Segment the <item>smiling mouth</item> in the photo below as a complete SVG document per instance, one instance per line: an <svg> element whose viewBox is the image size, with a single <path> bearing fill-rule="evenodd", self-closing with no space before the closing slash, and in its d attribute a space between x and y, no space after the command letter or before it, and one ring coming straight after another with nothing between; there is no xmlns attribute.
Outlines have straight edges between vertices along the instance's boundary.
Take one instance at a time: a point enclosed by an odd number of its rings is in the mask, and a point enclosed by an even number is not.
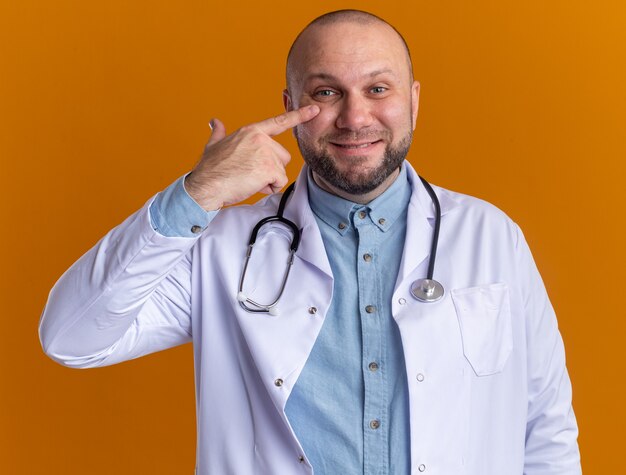
<svg viewBox="0 0 626 475"><path fill-rule="evenodd" d="M346 149L361 149L366 148L372 145L376 144L380 142L380 140L375 141L357 144L353 143L339 143L331 142L331 144L337 147L343 148Z"/></svg>

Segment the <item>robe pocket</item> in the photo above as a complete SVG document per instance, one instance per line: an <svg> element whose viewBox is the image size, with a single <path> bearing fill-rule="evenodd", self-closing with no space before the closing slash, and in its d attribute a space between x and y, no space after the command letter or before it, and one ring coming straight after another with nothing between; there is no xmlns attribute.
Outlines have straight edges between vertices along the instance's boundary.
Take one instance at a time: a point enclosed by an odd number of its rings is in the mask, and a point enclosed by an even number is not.
<svg viewBox="0 0 626 475"><path fill-rule="evenodd" d="M464 355L469 362L477 376L486 376L495 374L502 371L508 359L513 347L511 315L508 287L503 282L487 285L462 289L453 289L451 293L461 331Z"/></svg>

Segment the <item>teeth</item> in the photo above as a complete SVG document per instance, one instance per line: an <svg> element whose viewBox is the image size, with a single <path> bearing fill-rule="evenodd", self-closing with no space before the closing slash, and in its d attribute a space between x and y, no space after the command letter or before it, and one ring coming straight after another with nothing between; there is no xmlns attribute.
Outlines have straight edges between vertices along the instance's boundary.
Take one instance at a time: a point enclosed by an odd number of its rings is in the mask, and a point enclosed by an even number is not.
<svg viewBox="0 0 626 475"><path fill-rule="evenodd" d="M364 148L372 144L370 143L365 143L363 144L358 145L354 145L338 144L338 145L343 148L353 149Z"/></svg>

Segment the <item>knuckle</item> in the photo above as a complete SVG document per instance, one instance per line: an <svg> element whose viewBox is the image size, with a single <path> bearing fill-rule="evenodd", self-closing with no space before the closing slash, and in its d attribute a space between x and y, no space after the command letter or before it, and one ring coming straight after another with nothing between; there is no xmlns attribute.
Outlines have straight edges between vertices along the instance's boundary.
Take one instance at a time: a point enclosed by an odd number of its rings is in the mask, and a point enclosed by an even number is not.
<svg viewBox="0 0 626 475"><path fill-rule="evenodd" d="M282 114L273 118L276 125L281 126L282 126L287 122L288 118L286 114Z"/></svg>
<svg viewBox="0 0 626 475"><path fill-rule="evenodd" d="M280 154L280 158L281 158L283 162L289 162L291 159L291 154L286 150L285 150Z"/></svg>
<svg viewBox="0 0 626 475"><path fill-rule="evenodd" d="M253 145L258 146L260 146L264 144L266 140L266 135L261 132L257 130L251 133L249 139Z"/></svg>

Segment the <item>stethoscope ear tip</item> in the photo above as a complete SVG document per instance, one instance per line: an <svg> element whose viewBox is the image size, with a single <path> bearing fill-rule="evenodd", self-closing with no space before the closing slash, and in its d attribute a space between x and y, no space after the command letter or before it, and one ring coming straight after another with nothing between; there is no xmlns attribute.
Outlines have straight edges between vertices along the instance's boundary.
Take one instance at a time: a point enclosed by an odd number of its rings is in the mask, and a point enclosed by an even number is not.
<svg viewBox="0 0 626 475"><path fill-rule="evenodd" d="M246 295L242 292L240 290L237 295L237 300L240 302L245 302L247 299Z"/></svg>
<svg viewBox="0 0 626 475"><path fill-rule="evenodd" d="M268 313L273 316L278 316L279 314L278 308L276 307L271 307L268 309Z"/></svg>

